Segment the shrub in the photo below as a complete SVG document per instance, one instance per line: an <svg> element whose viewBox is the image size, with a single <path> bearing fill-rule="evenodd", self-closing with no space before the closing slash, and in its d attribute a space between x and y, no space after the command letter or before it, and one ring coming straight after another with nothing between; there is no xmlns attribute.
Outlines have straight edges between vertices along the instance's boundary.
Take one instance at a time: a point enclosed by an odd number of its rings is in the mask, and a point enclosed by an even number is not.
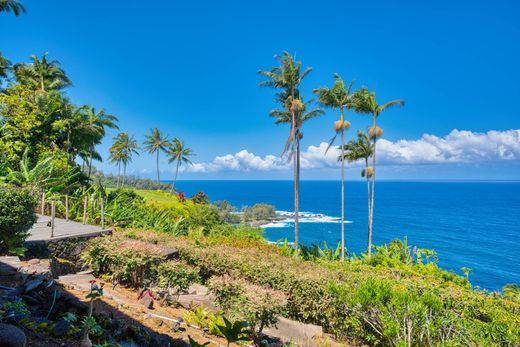
<svg viewBox="0 0 520 347"><path fill-rule="evenodd" d="M199 192L190 199L196 204L209 204L209 197L203 192Z"/></svg>
<svg viewBox="0 0 520 347"><path fill-rule="evenodd" d="M242 279L233 278L226 275L219 277L213 277L209 282L209 289L216 295L216 299L219 304L224 310L228 316L235 320L245 320L251 324L257 334L261 333L263 328L275 325L278 320L277 316L282 313L287 302L286 296L282 292L252 284Z"/></svg>
<svg viewBox="0 0 520 347"><path fill-rule="evenodd" d="M10 253L19 255L23 255L25 251L23 244L28 235L28 231L36 221L35 208L37 202L34 194L31 190L23 188L16 188L5 185L0 187L0 254Z"/></svg>
<svg viewBox="0 0 520 347"><path fill-rule="evenodd" d="M174 289L178 293L186 292L190 285L199 279L198 270L193 267L177 261L168 261L170 262L161 263L157 268L157 285L162 288L170 289L170 288Z"/></svg>
<svg viewBox="0 0 520 347"><path fill-rule="evenodd" d="M112 279L120 283L126 284L137 288L144 285L145 280L150 281L154 276L157 266L165 258L162 254L163 249L152 244L137 240L119 240L115 238L103 237L99 237L89 241L88 245L82 256L85 265L90 265L95 272L100 275L105 274L111 275Z"/></svg>

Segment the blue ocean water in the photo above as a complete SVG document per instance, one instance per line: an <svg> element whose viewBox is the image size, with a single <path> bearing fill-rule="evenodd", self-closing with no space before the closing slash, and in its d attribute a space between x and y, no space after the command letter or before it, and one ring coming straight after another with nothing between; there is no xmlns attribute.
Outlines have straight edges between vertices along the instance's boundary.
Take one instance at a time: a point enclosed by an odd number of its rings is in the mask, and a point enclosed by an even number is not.
<svg viewBox="0 0 520 347"><path fill-rule="evenodd" d="M490 290L497 290L507 283L520 283L519 239L520 233L520 182L427 182L381 181L376 183L376 191L373 244L384 244L396 238L408 237L409 244L422 248L429 248L437 250L440 266L462 274L461 267L471 267L470 281L473 285ZM304 244L319 243L325 241L330 245L336 245L340 238L340 181L301 181L300 210L305 212L300 228L300 239ZM235 206L252 205L259 202L273 204L277 210L288 211L293 210L293 181L178 181L177 188L190 196L199 191L205 191L212 201L227 200ZM346 182L346 219L352 223L346 224L346 245L349 252L361 253L366 248L367 230L367 189L365 181ZM265 228L266 235L272 242L285 238L293 240L293 222L289 219Z"/></svg>

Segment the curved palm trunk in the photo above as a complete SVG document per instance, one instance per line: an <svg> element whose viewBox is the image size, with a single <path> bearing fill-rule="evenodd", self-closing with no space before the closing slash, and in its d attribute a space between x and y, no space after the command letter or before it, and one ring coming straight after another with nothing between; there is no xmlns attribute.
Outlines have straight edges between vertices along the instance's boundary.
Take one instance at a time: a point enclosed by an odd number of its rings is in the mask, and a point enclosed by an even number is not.
<svg viewBox="0 0 520 347"><path fill-rule="evenodd" d="M342 128L341 135L341 159L342 157L341 164L341 261L344 261L345 255L345 244L344 221L344 210L345 206L344 201L344 149L344 131ZM343 120L343 117L340 118Z"/></svg>
<svg viewBox="0 0 520 347"><path fill-rule="evenodd" d="M175 189L175 186L178 174L178 172L180 165L180 159L178 159L177 162L176 170L173 183L172 186L172 193Z"/></svg>
<svg viewBox="0 0 520 347"><path fill-rule="evenodd" d="M376 144L377 140L376 123L376 115L374 112L373 117L373 127L374 131L373 146L373 158L372 156L373 164L372 182L371 193L371 201L369 231L369 240L368 240L370 248L368 250L368 257L371 258L371 246L372 242L373 224L374 203L375 197L375 187L376 165Z"/></svg>
<svg viewBox="0 0 520 347"><path fill-rule="evenodd" d="M93 148L94 150L93 146L91 146L90 151L89 163L88 174L88 178L90 178L91 174L92 163L93 159Z"/></svg>
<svg viewBox="0 0 520 347"><path fill-rule="evenodd" d="M157 180L159 184L160 182L159 165L159 150L157 150L156 164L157 172Z"/></svg>

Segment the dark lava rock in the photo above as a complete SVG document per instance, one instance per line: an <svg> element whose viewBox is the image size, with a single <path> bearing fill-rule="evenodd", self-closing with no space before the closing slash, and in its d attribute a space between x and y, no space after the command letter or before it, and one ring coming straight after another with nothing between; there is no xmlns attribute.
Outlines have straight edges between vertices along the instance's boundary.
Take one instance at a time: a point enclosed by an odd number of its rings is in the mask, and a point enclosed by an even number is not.
<svg viewBox="0 0 520 347"><path fill-rule="evenodd" d="M53 331L52 330L54 336L60 337L65 336L70 330L72 326L72 324L68 321L64 319L60 319L54 324Z"/></svg>
<svg viewBox="0 0 520 347"><path fill-rule="evenodd" d="M144 306L144 307L148 309L152 309L153 307L154 299L150 297L146 296L148 297L144 297L140 299L139 298L139 303Z"/></svg>
<svg viewBox="0 0 520 347"><path fill-rule="evenodd" d="M0 323L0 347L25 347L26 343L26 336L24 332L19 328L13 325Z"/></svg>
<svg viewBox="0 0 520 347"><path fill-rule="evenodd" d="M24 287L26 293L32 291L43 283L43 280L41 279L34 279L25 283Z"/></svg>

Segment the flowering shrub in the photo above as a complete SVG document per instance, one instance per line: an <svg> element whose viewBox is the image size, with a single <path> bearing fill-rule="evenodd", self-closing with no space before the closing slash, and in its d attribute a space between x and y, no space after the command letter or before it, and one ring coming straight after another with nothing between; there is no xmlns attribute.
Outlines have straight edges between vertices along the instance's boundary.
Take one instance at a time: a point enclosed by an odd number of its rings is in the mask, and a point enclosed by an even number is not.
<svg viewBox="0 0 520 347"><path fill-rule="evenodd" d="M211 278L208 284L210 289L216 296L217 301L224 310L227 316L234 320L245 320L255 329L255 333L258 334L262 332L263 328L275 325L278 320L277 316L282 313L287 302L286 296L280 291L255 285L250 283L243 279L238 279L225 275Z"/></svg>
<svg viewBox="0 0 520 347"><path fill-rule="evenodd" d="M90 265L96 274L110 274L115 282L126 284L135 287L142 286L144 281L149 279L155 271L160 262L164 260L163 252L162 248L149 243L137 240L121 240L116 238L106 237L99 237L89 241L89 245L82 255L82 258L86 265Z"/></svg>
<svg viewBox="0 0 520 347"><path fill-rule="evenodd" d="M185 292L191 284L197 281L199 277L197 268L195 268L177 261L168 261L170 262L161 263L157 268L157 285L162 288L173 289L178 293Z"/></svg>

